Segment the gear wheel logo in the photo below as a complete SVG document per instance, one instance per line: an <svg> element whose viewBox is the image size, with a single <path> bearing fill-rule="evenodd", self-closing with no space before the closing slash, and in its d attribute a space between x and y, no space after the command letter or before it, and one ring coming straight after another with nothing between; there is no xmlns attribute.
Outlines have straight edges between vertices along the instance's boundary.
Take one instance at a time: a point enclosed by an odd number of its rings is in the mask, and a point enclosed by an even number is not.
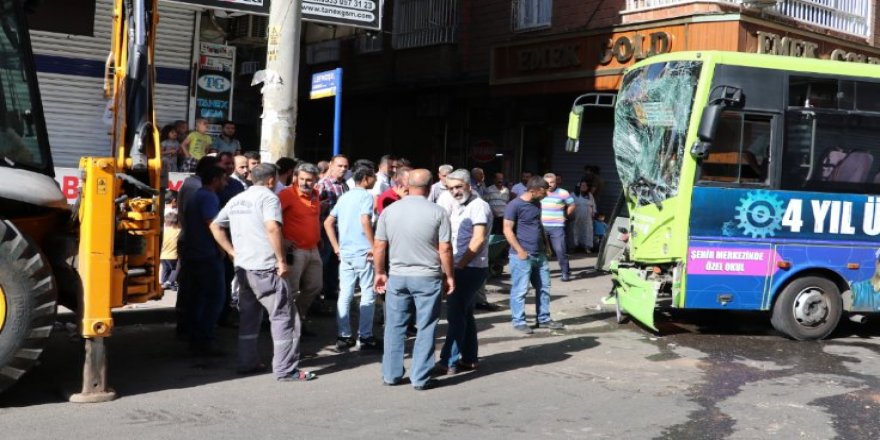
<svg viewBox="0 0 880 440"><path fill-rule="evenodd" d="M735 227L743 229L743 234L755 238L765 238L775 235L775 231L781 229L781 219L784 213L783 205L783 201L779 199L773 194L767 191L759 190L748 192L746 196L740 199L740 202L736 209L738 213L735 218L739 222Z"/></svg>

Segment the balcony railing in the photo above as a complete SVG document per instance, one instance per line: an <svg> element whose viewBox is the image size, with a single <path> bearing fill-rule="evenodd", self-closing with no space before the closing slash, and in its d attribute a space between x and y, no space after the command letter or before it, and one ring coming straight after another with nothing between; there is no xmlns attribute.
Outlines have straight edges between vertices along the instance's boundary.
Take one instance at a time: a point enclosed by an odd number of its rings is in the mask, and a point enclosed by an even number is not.
<svg viewBox="0 0 880 440"><path fill-rule="evenodd" d="M396 0L394 4L392 45L393 49L402 49L455 43L458 19L457 0Z"/></svg>
<svg viewBox="0 0 880 440"><path fill-rule="evenodd" d="M787 17L805 23L822 27L839 32L866 38L871 36L873 15L872 6L873 0L719 0L698 0L702 3L740 4L752 7L760 7L769 14ZM626 0L627 8L625 12L636 12L664 7L694 3L698 2L693 0Z"/></svg>

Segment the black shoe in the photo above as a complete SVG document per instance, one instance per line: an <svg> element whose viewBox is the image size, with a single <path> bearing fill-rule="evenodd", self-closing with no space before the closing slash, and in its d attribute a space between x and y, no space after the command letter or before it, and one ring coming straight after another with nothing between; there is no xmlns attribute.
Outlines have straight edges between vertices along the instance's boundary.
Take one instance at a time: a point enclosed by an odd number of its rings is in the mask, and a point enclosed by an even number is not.
<svg viewBox="0 0 880 440"><path fill-rule="evenodd" d="M352 337L338 337L335 346L336 352L347 352L351 347L355 346L355 339Z"/></svg>
<svg viewBox="0 0 880 440"><path fill-rule="evenodd" d="M480 310L489 311L497 311L501 309L501 307L495 304L487 302L483 302L475 305L475 308Z"/></svg>
<svg viewBox="0 0 880 440"><path fill-rule="evenodd" d="M413 337L417 336L418 330L414 325L409 325L407 326L406 335L408 337Z"/></svg>
<svg viewBox="0 0 880 440"><path fill-rule="evenodd" d="M571 275L569 274L562 274L561 279L562 282L567 282L571 281Z"/></svg>
<svg viewBox="0 0 880 440"><path fill-rule="evenodd" d="M359 338L358 342L359 350L363 351L364 350L382 350L382 342L371 336L366 338Z"/></svg>
<svg viewBox="0 0 880 440"><path fill-rule="evenodd" d="M533 329L529 326L526 324L521 324L513 326L513 329L524 334L525 334L529 335L534 333Z"/></svg>
<svg viewBox="0 0 880 440"><path fill-rule="evenodd" d="M429 390L435 388L439 386L439 382L433 379L428 379L424 384L420 385L414 385L413 388L414 389L418 391L422 391Z"/></svg>
<svg viewBox="0 0 880 440"><path fill-rule="evenodd" d="M541 328L545 328L553 330L564 330L565 328L564 324L560 323L561 322L554 321L550 321L542 322L537 324L537 327Z"/></svg>

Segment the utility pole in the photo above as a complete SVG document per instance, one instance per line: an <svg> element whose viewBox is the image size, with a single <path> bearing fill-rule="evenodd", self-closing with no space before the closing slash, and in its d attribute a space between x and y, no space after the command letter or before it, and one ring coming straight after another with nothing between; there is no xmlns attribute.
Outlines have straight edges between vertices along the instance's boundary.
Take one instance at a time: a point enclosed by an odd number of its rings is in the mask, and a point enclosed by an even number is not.
<svg viewBox="0 0 880 440"><path fill-rule="evenodd" d="M282 157L294 157L294 143L296 135L297 108L299 73L302 0L275 0L271 2L268 29L267 62L263 77L263 110L260 149L262 162L273 162ZM255 82L260 80L255 77Z"/></svg>

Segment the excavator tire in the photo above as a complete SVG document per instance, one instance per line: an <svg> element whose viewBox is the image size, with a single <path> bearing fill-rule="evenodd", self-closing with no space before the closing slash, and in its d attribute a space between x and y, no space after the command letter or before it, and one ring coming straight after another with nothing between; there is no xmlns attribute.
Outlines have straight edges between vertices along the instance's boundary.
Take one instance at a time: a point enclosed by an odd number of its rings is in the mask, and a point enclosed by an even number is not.
<svg viewBox="0 0 880 440"><path fill-rule="evenodd" d="M56 311L57 290L51 268L45 256L31 240L20 232L9 220L0 219L0 392L10 387L36 363L53 328Z"/></svg>

